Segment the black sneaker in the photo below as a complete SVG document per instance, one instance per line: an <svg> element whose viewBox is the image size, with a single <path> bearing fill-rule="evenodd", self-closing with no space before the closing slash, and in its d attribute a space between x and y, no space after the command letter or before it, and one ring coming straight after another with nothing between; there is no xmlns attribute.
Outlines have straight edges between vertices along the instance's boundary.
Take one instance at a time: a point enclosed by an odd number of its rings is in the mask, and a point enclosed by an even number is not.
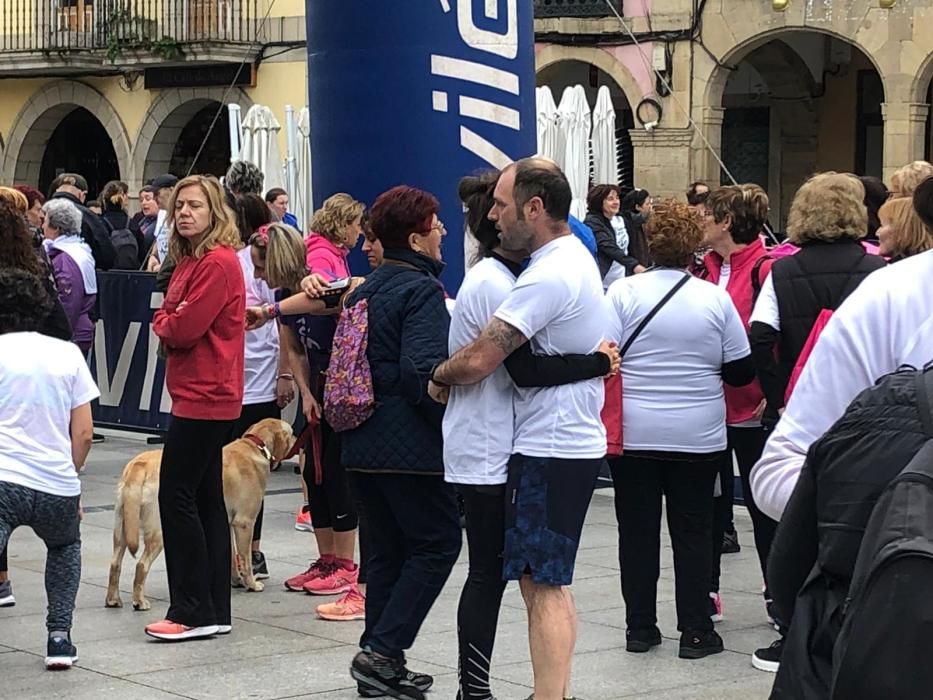
<svg viewBox="0 0 933 700"><path fill-rule="evenodd" d="M423 674L415 673L407 669L407 667L403 667L405 677L420 691L425 692L433 686L434 678L427 674ZM383 692L367 686L362 683L358 683L358 696L368 698L385 697ZM490 699L495 700L495 698Z"/></svg>
<svg viewBox="0 0 933 700"><path fill-rule="evenodd" d="M45 659L45 665L48 670L62 670L71 668L73 664L78 661L78 657L76 647L67 639L60 637L49 638L47 645L47 655Z"/></svg>
<svg viewBox="0 0 933 700"><path fill-rule="evenodd" d="M783 648L784 639L780 638L774 642L769 647L759 649L754 652L752 656L752 663L753 667L759 670L771 673L776 673L779 669Z"/></svg>
<svg viewBox="0 0 933 700"><path fill-rule="evenodd" d="M685 659L699 659L711 655L723 652L724 648L723 641L719 634L713 630L707 631L694 631L688 630L683 632L680 640L679 657Z"/></svg>
<svg viewBox="0 0 933 700"><path fill-rule="evenodd" d="M413 679L417 674L413 674L407 670L402 659L388 659L367 651L360 651L353 659L350 669L351 675L358 683L358 689L366 689L370 691L376 691L381 695L407 700L426 700L423 691L416 686ZM379 697L379 695L367 695L367 697Z"/></svg>
<svg viewBox="0 0 933 700"><path fill-rule="evenodd" d="M641 629L634 629L630 628L626 630L626 651L634 653L643 653L648 651L653 647L662 644L662 637L659 629L655 625L654 627Z"/></svg>
<svg viewBox="0 0 933 700"><path fill-rule="evenodd" d="M252 551L252 567L254 578L258 580L262 580L270 578L265 558L263 553L259 551Z"/></svg>
<svg viewBox="0 0 933 700"><path fill-rule="evenodd" d="M732 554L741 552L741 547L738 540L737 532L733 529L730 533L730 531L724 532L723 541L721 552L723 554Z"/></svg>
<svg viewBox="0 0 933 700"><path fill-rule="evenodd" d="M15 598L13 592L12 586L10 581L0 582L0 608L15 606Z"/></svg>

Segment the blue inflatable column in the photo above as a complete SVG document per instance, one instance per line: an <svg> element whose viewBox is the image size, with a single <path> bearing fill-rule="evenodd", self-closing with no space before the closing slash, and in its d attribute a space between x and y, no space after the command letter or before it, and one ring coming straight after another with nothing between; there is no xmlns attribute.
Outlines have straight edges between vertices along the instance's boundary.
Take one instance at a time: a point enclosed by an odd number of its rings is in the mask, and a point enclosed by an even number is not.
<svg viewBox="0 0 933 700"><path fill-rule="evenodd" d="M431 191L441 202L440 217L449 231L443 250L447 266L443 279L451 295L459 288L464 272L463 210L457 197L457 182L463 175L498 167L536 152L533 2L526 0L308 0L306 7L309 66L309 93L315 205L340 190L370 204L378 194L401 183ZM361 257L354 261L357 272L366 269Z"/></svg>

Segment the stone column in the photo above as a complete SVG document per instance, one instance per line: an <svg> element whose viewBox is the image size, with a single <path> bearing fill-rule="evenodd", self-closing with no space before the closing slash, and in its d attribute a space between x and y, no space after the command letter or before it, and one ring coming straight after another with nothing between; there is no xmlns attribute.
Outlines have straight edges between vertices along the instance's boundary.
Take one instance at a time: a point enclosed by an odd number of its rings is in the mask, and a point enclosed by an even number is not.
<svg viewBox="0 0 933 700"><path fill-rule="evenodd" d="M883 148L884 180L888 183L893 172L907 163L924 158L926 125L930 106L924 103L896 102L886 102L881 105L884 122L884 144Z"/></svg>
<svg viewBox="0 0 933 700"><path fill-rule="evenodd" d="M713 152L720 155L722 151L722 128L725 109L721 107L705 106L693 111L701 113L696 123L699 133L693 134L691 129L691 141L690 146L692 161L690 171L694 176L688 177L687 186L694 180L700 180L708 183L712 187L719 186L721 175L721 168Z"/></svg>
<svg viewBox="0 0 933 700"><path fill-rule="evenodd" d="M640 129L633 129L629 131L632 140L634 163L634 186L648 190L656 198L671 197L683 198L692 179L690 166L691 156L691 146L694 134L692 128L678 128L670 129L660 128L650 132Z"/></svg>

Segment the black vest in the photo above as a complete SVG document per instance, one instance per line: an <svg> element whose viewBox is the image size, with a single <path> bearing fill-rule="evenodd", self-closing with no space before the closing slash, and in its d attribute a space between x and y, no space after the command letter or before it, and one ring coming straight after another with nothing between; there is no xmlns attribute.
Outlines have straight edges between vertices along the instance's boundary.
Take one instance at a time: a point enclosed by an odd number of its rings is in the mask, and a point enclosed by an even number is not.
<svg viewBox="0 0 933 700"><path fill-rule="evenodd" d="M771 273L777 298L781 324L779 348L779 363L789 377L821 311L827 309L836 310L868 274L885 266L885 260L879 256L868 254L857 240L846 238L830 242L806 242L797 254L776 260Z"/></svg>

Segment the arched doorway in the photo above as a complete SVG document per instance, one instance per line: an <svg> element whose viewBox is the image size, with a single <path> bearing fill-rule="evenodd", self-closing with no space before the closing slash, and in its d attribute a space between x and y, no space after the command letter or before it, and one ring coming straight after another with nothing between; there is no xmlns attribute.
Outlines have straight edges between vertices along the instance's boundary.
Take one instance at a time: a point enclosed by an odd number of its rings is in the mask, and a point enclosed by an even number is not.
<svg viewBox="0 0 933 700"><path fill-rule="evenodd" d="M224 106L219 117L216 116L221 103L208 102L191 117L181 130L173 151L168 171L179 176L185 176L189 171L195 174L207 174L222 177L229 167L231 154L228 122L228 108Z"/></svg>
<svg viewBox="0 0 933 700"><path fill-rule="evenodd" d="M97 117L83 107L78 107L69 112L52 131L44 150L39 171L38 184L40 191L47 192L52 181L61 173L70 172L81 174L88 182L87 200L95 199L107 181L120 179L120 168L112 140Z"/></svg>
<svg viewBox="0 0 933 700"><path fill-rule="evenodd" d="M782 232L793 195L805 179L814 172L833 170L882 177L883 164L883 116L884 88L879 73L869 57L854 45L836 36L812 31L787 29L731 58L722 94L723 113L720 155L737 182L755 182L766 189L772 202L772 224ZM724 172L721 181L729 182Z"/></svg>
<svg viewBox="0 0 933 700"><path fill-rule="evenodd" d="M582 85L586 91L588 103L591 109L595 106L599 88L604 85L608 86L616 114L616 137L618 145L619 185L624 189L631 189L634 184L634 163L632 143L629 132L634 126L634 117L632 108L626 95L618 84L608 73L598 66L579 60L562 60L543 67L537 74L537 86L548 86L551 90L557 103L567 86Z"/></svg>

